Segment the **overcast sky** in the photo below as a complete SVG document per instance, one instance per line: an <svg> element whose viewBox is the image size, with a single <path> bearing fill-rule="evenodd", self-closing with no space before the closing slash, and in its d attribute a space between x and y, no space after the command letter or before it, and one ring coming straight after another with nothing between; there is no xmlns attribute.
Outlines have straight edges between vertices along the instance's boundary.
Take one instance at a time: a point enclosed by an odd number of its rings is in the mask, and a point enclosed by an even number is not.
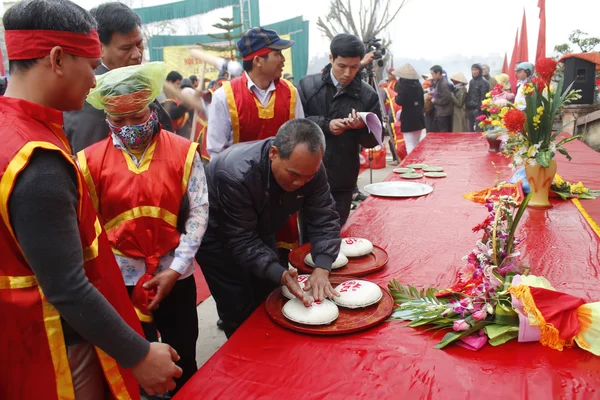
<svg viewBox="0 0 600 400"><path fill-rule="evenodd" d="M537 0L506 0L502 2L487 0L410 0L387 31L393 42L391 50L395 57L406 58L421 58L432 60L437 58L503 55L512 51L516 31L521 25L522 15L525 8L527 19L530 59L534 58L537 41L539 22ZM600 0L546 0L547 36L547 49L550 54L556 44L567 42L569 33L577 28L594 36L600 36L600 24L597 19L600 14ZM261 24L268 24L302 15L311 22L310 43L310 55L315 56L328 51L328 41L322 37L316 26L316 18L327 13L329 1L325 0L260 0ZM231 16L231 7L209 13L199 21L205 33L209 32L213 23L220 17ZM169 3L174 1L156 0L126 0L125 3L138 7ZM77 3L88 9L103 2L95 0L76 0ZM391 0L393 4L398 4L399 0ZM184 27L179 34L186 34ZM350 0L358 4L360 0Z"/></svg>

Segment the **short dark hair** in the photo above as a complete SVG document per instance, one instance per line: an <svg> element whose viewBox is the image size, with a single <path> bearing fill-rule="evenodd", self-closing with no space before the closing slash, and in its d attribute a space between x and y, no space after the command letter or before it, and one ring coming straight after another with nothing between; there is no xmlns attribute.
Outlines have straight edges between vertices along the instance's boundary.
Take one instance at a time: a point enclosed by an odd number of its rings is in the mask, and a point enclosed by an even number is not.
<svg viewBox="0 0 600 400"><path fill-rule="evenodd" d="M166 78L166 80L173 83L179 80L183 80L183 77L179 72L175 71L170 71L172 72L169 72Z"/></svg>
<svg viewBox="0 0 600 400"><path fill-rule="evenodd" d="M182 89L188 87L194 89L193 84L191 80L187 78L183 78L181 82L180 87Z"/></svg>
<svg viewBox="0 0 600 400"><path fill-rule="evenodd" d="M249 72L252 71L253 67L253 59L251 60L243 60L242 63L243 69L245 72ZM268 57L268 54L266 55L259 56L265 59L269 58Z"/></svg>
<svg viewBox="0 0 600 400"><path fill-rule="evenodd" d="M318 152L325 153L325 137L320 127L315 123L307 119L292 119L283 124L279 129L272 144L279 150L279 156L283 159L289 159L294 149L301 144L306 144L310 153L314 154Z"/></svg>
<svg viewBox="0 0 600 400"><path fill-rule="evenodd" d="M79 33L86 33L96 28L96 22L89 12L71 1L59 0L24 0L17 3L13 6L4 14L3 21L4 27L6 31L15 30L44 30L65 31ZM25 72L34 66L41 58L36 59L22 60L9 60L9 73L21 72Z"/></svg>
<svg viewBox="0 0 600 400"><path fill-rule="evenodd" d="M436 73L443 73L443 68L439 65L435 65L430 68L430 70L431 72Z"/></svg>
<svg viewBox="0 0 600 400"><path fill-rule="evenodd" d="M477 63L476 63L472 65L471 69L477 69L481 72L482 72L482 68L483 69L481 64ZM488 68L489 70L489 67Z"/></svg>
<svg viewBox="0 0 600 400"><path fill-rule="evenodd" d="M196 75L191 75L190 74L189 79L192 83L198 82L198 79Z"/></svg>
<svg viewBox="0 0 600 400"><path fill-rule="evenodd" d="M106 45L110 44L114 33L118 32L122 34L128 34L137 27L142 27L141 17L127 6L120 2L107 2L89 11L96 20L98 25L98 33L101 43Z"/></svg>
<svg viewBox="0 0 600 400"><path fill-rule="evenodd" d="M363 58L365 53L365 47L363 43L357 36L345 33L335 35L330 45L330 51L332 56L334 60L338 57L358 57Z"/></svg>

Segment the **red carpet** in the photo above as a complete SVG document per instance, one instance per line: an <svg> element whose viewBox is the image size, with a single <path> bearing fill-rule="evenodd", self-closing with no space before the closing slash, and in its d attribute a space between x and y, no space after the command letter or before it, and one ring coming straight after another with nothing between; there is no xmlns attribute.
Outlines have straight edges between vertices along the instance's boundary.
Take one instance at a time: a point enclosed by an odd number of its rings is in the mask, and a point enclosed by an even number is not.
<svg viewBox="0 0 600 400"><path fill-rule="evenodd" d="M197 293L197 305L199 304L210 296L210 291L206 281L198 264L194 260L194 276L196 285Z"/></svg>

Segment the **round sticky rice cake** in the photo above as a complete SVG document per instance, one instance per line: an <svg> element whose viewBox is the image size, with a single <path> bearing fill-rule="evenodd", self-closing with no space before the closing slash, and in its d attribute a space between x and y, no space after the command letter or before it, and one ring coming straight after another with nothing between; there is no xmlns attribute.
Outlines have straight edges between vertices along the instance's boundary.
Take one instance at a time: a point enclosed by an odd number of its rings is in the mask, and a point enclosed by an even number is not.
<svg viewBox="0 0 600 400"><path fill-rule="evenodd" d="M334 302L340 306L348 308L359 308L368 306L377 303L382 297L382 290L378 285L372 282L361 280L349 280L338 285L335 289L340 295L339 297L334 297Z"/></svg>
<svg viewBox="0 0 600 400"><path fill-rule="evenodd" d="M337 258L335 260L332 265L332 269L335 269L340 268L344 266L348 263L348 258L340 251L338 254ZM314 268L315 266L314 262L313 261L311 253L308 253L304 261L306 264Z"/></svg>
<svg viewBox="0 0 600 400"><path fill-rule="evenodd" d="M282 312L285 317L295 322L308 325L324 325L329 324L338 318L339 314L338 306L326 298L323 302L315 302L309 307L305 307L301 300L297 299L294 299L287 302L283 307Z"/></svg>
<svg viewBox="0 0 600 400"><path fill-rule="evenodd" d="M372 243L368 240L363 238L349 237L347 238L342 238L340 250L346 257L358 257L366 255L372 252L373 248Z"/></svg>
<svg viewBox="0 0 600 400"><path fill-rule="evenodd" d="M298 275L297 280L299 284L302 290L305 286L310 276L311 275L304 274L302 275ZM295 299L295 297L289 290L286 286L282 286L282 295L289 299ZM310 290L304 293L308 294L306 295L312 296L312 291Z"/></svg>

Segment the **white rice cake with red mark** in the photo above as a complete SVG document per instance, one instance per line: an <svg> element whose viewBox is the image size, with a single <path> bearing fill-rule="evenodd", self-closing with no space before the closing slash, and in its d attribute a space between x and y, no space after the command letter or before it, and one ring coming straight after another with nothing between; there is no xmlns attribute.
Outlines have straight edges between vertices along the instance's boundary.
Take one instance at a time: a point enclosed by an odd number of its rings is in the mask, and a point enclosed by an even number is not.
<svg viewBox="0 0 600 400"><path fill-rule="evenodd" d="M335 289L341 296L337 297L334 296L333 300L338 306L349 308L356 308L367 307L380 301L383 295L381 288L376 284L372 282L361 280L349 280L338 285Z"/></svg>
<svg viewBox="0 0 600 400"><path fill-rule="evenodd" d="M368 240L363 238L350 237L346 238L342 238L341 243L340 252L344 254L348 258L356 257L360 257L369 254L373 251L373 247L372 243Z"/></svg>
<svg viewBox="0 0 600 400"><path fill-rule="evenodd" d="M285 317L292 321L307 325L326 325L331 323L337 319L339 315L339 310L336 304L326 299L322 302L315 302L309 307L305 307L301 300L297 299L289 300L283 307L282 312Z"/></svg>
<svg viewBox="0 0 600 400"><path fill-rule="evenodd" d="M299 284L301 289L304 289L310 275L304 274L300 275L298 275L297 280L298 284ZM289 290L286 286L282 286L282 295L291 300L296 298ZM310 290L304 293L308 294L306 295L312 296L312 290Z"/></svg>

